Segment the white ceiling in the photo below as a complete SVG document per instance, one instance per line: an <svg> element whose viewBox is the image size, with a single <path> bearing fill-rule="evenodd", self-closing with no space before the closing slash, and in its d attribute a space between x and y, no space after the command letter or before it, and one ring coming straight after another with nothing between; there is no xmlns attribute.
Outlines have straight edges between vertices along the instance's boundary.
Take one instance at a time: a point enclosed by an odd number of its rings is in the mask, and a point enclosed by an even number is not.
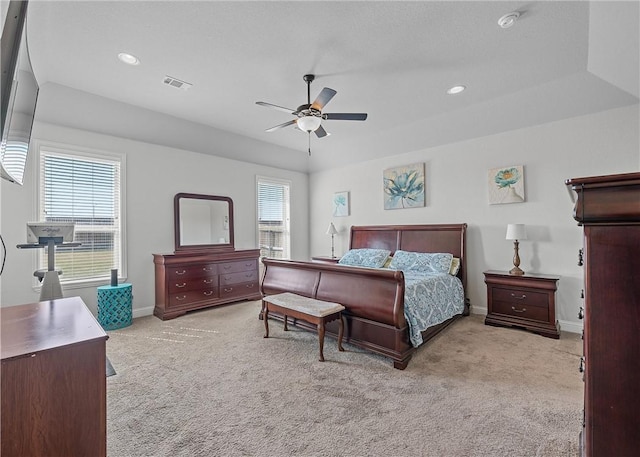
<svg viewBox="0 0 640 457"><path fill-rule="evenodd" d="M586 1L503 2L491 1L346 2L312 1L281 2L145 1L30 1L28 31L31 60L42 91L38 114L42 119L112 134L117 126L122 136L302 171L316 171L348 163L392 155L637 103L637 92L623 90L588 71L590 6ZM324 112L367 112L368 121L322 121L330 136L311 139L312 157L307 156L307 134L291 127L266 134L263 130L294 118L287 113L255 105L256 100L292 108L306 102L306 85L301 77L308 72L318 75L310 90L312 100L325 85L338 91ZM623 28L615 45L638 51L638 17L634 18L635 33ZM521 18L511 29L500 29L497 19L510 11L520 11ZM165 74L194 84L187 92L162 84ZM127 66L116 59L119 52L130 52L142 60L139 66ZM469 88L457 96L446 95L446 89L460 83ZM77 113L60 111L74 97ZM637 2L631 2L631 11L637 13ZM627 7L613 1L610 8Z"/></svg>

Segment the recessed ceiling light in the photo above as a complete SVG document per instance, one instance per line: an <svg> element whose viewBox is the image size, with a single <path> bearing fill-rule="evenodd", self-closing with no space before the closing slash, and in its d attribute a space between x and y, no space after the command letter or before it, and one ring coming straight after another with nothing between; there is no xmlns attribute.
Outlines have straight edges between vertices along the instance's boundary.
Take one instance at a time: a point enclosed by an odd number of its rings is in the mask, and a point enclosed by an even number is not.
<svg viewBox="0 0 640 457"><path fill-rule="evenodd" d="M456 85L458 86L454 86L447 90L447 94L452 95L457 94L463 92L466 88L466 86L460 85Z"/></svg>
<svg viewBox="0 0 640 457"><path fill-rule="evenodd" d="M130 65L137 65L141 62L140 61L137 57L131 54L127 53L118 53L118 58L123 62Z"/></svg>
<svg viewBox="0 0 640 457"><path fill-rule="evenodd" d="M512 27L518 19L520 15L520 13L516 11L503 15L498 21L499 26L504 29Z"/></svg>

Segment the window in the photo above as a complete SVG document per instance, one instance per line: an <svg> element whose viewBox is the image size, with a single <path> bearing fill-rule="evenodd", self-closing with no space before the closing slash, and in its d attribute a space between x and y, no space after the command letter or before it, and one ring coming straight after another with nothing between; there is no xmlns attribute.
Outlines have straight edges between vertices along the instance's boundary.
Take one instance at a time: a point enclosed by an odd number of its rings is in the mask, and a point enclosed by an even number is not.
<svg viewBox="0 0 640 457"><path fill-rule="evenodd" d="M65 284L90 282L109 278L111 269L117 268L121 277L126 276L126 266L124 262L123 209L123 195L124 157L118 154L92 153L71 150L71 148L45 145L39 145L39 183L38 220L48 222L75 222L75 241L82 243L79 247L57 247L56 252L56 268L62 269L61 283ZM39 269L47 268L47 258L45 250L39 250Z"/></svg>
<svg viewBox="0 0 640 457"><path fill-rule="evenodd" d="M261 256L282 259L290 259L290 182L267 178L257 177L257 184L258 231Z"/></svg>

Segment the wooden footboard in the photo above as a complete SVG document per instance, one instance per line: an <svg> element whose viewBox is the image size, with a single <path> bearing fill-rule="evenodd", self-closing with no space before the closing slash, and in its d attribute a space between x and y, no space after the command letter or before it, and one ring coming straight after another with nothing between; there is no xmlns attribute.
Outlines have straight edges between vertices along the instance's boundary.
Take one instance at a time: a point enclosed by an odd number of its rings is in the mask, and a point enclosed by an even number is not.
<svg viewBox="0 0 640 457"><path fill-rule="evenodd" d="M344 339L348 342L388 357L405 366L414 350L408 335L408 327L404 315L404 276L401 271L381 270L308 262L268 259L263 259L265 268L261 289L264 296L285 292L290 292L325 301L341 303L346 308L344 312L346 323ZM337 325L330 323L327 327L327 332L337 334ZM306 328L304 321L297 324Z"/></svg>

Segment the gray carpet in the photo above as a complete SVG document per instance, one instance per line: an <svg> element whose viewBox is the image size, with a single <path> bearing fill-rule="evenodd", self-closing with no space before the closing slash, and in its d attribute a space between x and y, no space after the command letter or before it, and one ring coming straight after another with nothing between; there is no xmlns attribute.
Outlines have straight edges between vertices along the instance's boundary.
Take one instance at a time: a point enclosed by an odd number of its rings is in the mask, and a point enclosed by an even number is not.
<svg viewBox="0 0 640 457"><path fill-rule="evenodd" d="M485 326L480 315L461 319L417 351L406 370L394 370L390 361L345 343L345 352L337 352L335 338L325 340L325 363L318 362L317 334L294 328L285 333L280 322L270 320L270 339L263 339L264 323L257 319L260 302L245 302L192 313L164 322L155 317L138 318L127 328L108 332L107 353L119 372L107 379L108 429L108 456L134 456L576 456L582 406L583 385L577 368L582 349L578 335L563 333L559 341L517 330Z"/></svg>

